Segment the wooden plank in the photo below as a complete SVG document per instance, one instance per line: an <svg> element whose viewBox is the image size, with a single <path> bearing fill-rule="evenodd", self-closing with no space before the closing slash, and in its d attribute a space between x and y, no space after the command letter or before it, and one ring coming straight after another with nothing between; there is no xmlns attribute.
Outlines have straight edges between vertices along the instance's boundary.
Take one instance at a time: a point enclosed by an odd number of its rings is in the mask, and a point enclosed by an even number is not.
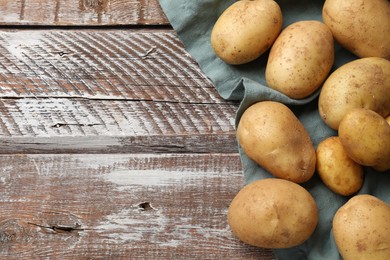
<svg viewBox="0 0 390 260"><path fill-rule="evenodd" d="M24 98L20 99L0 99L0 153L40 152L51 153L75 152L82 153L87 151L92 153L101 152L119 153L126 152L194 152L198 153L213 152L237 152L234 124L234 116L236 105L228 104L197 104L188 103L111 100L99 100L55 98L41 99Z"/></svg>
<svg viewBox="0 0 390 260"><path fill-rule="evenodd" d="M19 137L31 135L36 137L45 136L61 136L74 135L95 136L109 134L115 136L133 136L141 135L159 136L195 134L215 134L230 133L234 131L233 124L234 118L230 117L234 114L236 106L228 104L198 104L186 103L108 100L64 99L58 98L42 99L6 99L0 100L0 109L2 116L0 123L4 127L1 136L12 136Z"/></svg>
<svg viewBox="0 0 390 260"><path fill-rule="evenodd" d="M0 164L0 258L11 259L180 259L274 259L270 251L244 245L233 236L227 224L226 214L228 205L243 184L239 155L235 154L155 154L47 155L0 155Z"/></svg>
<svg viewBox="0 0 390 260"><path fill-rule="evenodd" d="M224 102L208 79L185 49L175 33L170 30L24 30L11 31L7 30L0 30L0 97L81 97L97 99L122 99L209 103Z"/></svg>
<svg viewBox="0 0 390 260"><path fill-rule="evenodd" d="M95 25L97 26L106 25L168 25L168 21L161 9L157 0L57 0L53 1L41 0L0 0L0 25L35 25L64 26L77 25L88 26Z"/></svg>

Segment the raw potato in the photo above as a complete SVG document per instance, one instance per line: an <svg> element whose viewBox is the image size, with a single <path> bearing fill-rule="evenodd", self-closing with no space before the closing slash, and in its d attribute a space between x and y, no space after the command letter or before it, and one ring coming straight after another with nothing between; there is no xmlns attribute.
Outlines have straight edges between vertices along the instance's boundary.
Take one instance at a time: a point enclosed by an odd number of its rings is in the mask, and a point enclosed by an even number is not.
<svg viewBox="0 0 390 260"><path fill-rule="evenodd" d="M390 205L383 201L371 195L366 194L362 195L357 195L353 197L336 212L333 221L333 232L336 244L340 253L344 260L368 259L383 260L388 260L390 256Z"/></svg>
<svg viewBox="0 0 390 260"><path fill-rule="evenodd" d="M361 187L363 183L363 167L351 159L347 154L338 136L332 136L322 141L317 147L317 163L316 168L319 175L322 180L327 187L334 192L344 196L348 196L357 192Z"/></svg>
<svg viewBox="0 0 390 260"><path fill-rule="evenodd" d="M269 178L253 182L244 187L234 198L228 210L228 222L233 232L239 239L248 244L259 247L266 248L289 248L300 244L309 238L315 229L318 222L318 211L317 206L311 194L299 185L289 181L280 179Z"/></svg>
<svg viewBox="0 0 390 260"><path fill-rule="evenodd" d="M390 160L388 160L386 161L381 163L377 165L373 166L374 169L381 172L384 172L390 169Z"/></svg>
<svg viewBox="0 0 390 260"><path fill-rule="evenodd" d="M384 162L377 165L373 166L374 169L378 171L385 171L389 169L390 169L390 159ZM384 120L386 120L389 125L390 125L390 116L389 116Z"/></svg>
<svg viewBox="0 0 390 260"><path fill-rule="evenodd" d="M324 4L322 13L324 23L328 25L337 41L344 47L359 57L381 57L390 60L390 2L387 0L342 0L326 0Z"/></svg>
<svg viewBox="0 0 390 260"><path fill-rule="evenodd" d="M239 122L237 129L237 135L239 143L246 155L268 171L274 176L292 181L298 183L303 183L310 179L314 174L316 161L316 153L310 138L306 130L299 120L287 106L281 103L272 101L262 101L254 104L245 110Z"/></svg>
<svg viewBox="0 0 390 260"><path fill-rule="evenodd" d="M281 31L283 19L281 10L278 4L272 0L242 0L234 3L223 12L213 27L211 35L211 44L217 56L227 63L235 65L247 63L256 59L269 49Z"/></svg>
<svg viewBox="0 0 390 260"><path fill-rule="evenodd" d="M328 75L334 62L334 42L332 34L328 27L324 24L318 21L300 21L292 24L285 28L276 40L271 49L267 63L265 76L268 86L283 93L291 98L300 99L307 97L320 87Z"/></svg>
<svg viewBox="0 0 390 260"><path fill-rule="evenodd" d="M337 130L340 122L347 112L355 108L366 108L374 111L385 117L390 114L390 61L386 60L382 58L370 57L355 60L351 62L347 63L340 67L330 75L324 83L319 97L318 106L320 115L326 124L333 129Z"/></svg>
<svg viewBox="0 0 390 260"><path fill-rule="evenodd" d="M340 124L338 133L341 141L349 157L361 165L370 166L382 165L388 163L390 156L390 126L385 119L375 112L367 109L359 108L351 111L344 117Z"/></svg>

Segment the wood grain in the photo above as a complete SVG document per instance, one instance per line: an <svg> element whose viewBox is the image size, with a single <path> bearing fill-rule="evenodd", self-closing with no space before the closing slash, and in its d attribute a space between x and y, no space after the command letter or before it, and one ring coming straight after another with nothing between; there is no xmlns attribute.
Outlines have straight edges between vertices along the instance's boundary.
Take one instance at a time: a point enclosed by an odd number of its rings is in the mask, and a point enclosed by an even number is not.
<svg viewBox="0 0 390 260"><path fill-rule="evenodd" d="M109 153L150 152L193 152L197 153L216 152L236 152L237 148L234 127L234 115L236 106L225 104L194 104L163 102L103 100L63 99L6 99L0 100L0 153L19 153L24 152L31 153L48 152L61 153L65 152L80 153L88 152L92 153L101 152Z"/></svg>
<svg viewBox="0 0 390 260"><path fill-rule="evenodd" d="M172 31L158 30L149 31L125 30L40 30L14 31L2 30L0 34L0 111L3 115L0 119L1 153L38 152L102 152L151 152L155 151L188 152L216 152L222 149L228 152L236 152L234 118L238 103L227 102L221 98L212 84L204 75Z"/></svg>
<svg viewBox="0 0 390 260"><path fill-rule="evenodd" d="M185 49L175 33L169 30L21 30L11 31L5 30L0 31L0 97L57 97L80 97L98 99L123 99L204 103L224 103L211 83Z"/></svg>
<svg viewBox="0 0 390 260"><path fill-rule="evenodd" d="M159 5L158 0L54 0L50 1L44 0L0 0L0 25L37 25L60 26L82 26L121 25L168 25L168 22Z"/></svg>
<svg viewBox="0 0 390 260"><path fill-rule="evenodd" d="M273 259L270 251L248 247L237 240L231 233L226 220L227 207L235 194L243 185L240 162L238 154L139 154L103 155L0 155L1 176L0 181L1 202L0 221L0 257L10 259L135 259Z"/></svg>

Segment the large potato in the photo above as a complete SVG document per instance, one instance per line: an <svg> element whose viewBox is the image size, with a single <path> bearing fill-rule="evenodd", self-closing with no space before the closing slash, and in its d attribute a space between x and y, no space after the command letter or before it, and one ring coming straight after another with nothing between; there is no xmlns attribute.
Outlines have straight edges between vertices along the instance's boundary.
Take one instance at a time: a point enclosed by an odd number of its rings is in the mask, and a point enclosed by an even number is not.
<svg viewBox="0 0 390 260"><path fill-rule="evenodd" d="M223 12L213 27L211 35L211 45L217 56L227 63L236 65L246 63L254 60L269 49L281 31L283 19L281 10L278 4L272 0L242 0L234 3Z"/></svg>
<svg viewBox="0 0 390 260"><path fill-rule="evenodd" d="M268 86L281 92L292 98L299 99L307 97L320 87L328 75L334 62L334 42L332 34L328 27L324 24L318 21L300 21L290 25L284 29L276 40L271 49L266 67L266 73L265 75Z"/></svg>
<svg viewBox="0 0 390 260"><path fill-rule="evenodd" d="M355 108L365 108L370 109L385 117L390 114L390 61L386 60L382 58L370 57L355 60L345 64L331 74L324 83L319 97L318 106L320 115L326 124L337 131L341 119L350 111Z"/></svg>
<svg viewBox="0 0 390 260"><path fill-rule="evenodd" d="M263 101L254 104L244 111L237 128L237 137L239 143L246 155L268 171L274 176L292 181L297 183L301 183L310 179L314 175L316 160L316 153L310 138L306 130L299 120L287 106L281 103L272 101Z"/></svg>
<svg viewBox="0 0 390 260"><path fill-rule="evenodd" d="M351 198L348 202L338 209L333 219L333 232L335 241L340 253L344 260L368 259L379 260L386 260L390 259L390 205L371 195L366 194L362 195L357 195Z"/></svg>
<svg viewBox="0 0 390 260"><path fill-rule="evenodd" d="M390 169L390 160L386 160L388 161L385 161L374 166L372 167L376 170L379 171L384 172Z"/></svg>
<svg viewBox="0 0 390 260"><path fill-rule="evenodd" d="M338 136L332 136L321 141L317 147L317 161L316 168L319 175L322 180L327 187L334 192L344 196L352 195L360 189L363 183L363 167L351 159L346 152Z"/></svg>
<svg viewBox="0 0 390 260"><path fill-rule="evenodd" d="M323 22L328 25L337 41L344 47L359 57L381 57L390 60L390 2L387 0L342 0L326 0L323 7Z"/></svg>
<svg viewBox="0 0 390 260"><path fill-rule="evenodd" d="M380 171L388 171L386 170L390 169L390 158L389 160L385 160L385 161L374 166L373 167L375 170ZM389 116L385 119L386 121L390 126L390 116Z"/></svg>
<svg viewBox="0 0 390 260"><path fill-rule="evenodd" d="M255 246L266 248L286 248L295 246L301 244L311 236L318 222L318 210L315 201L308 191L299 185L286 180L269 178L253 182L244 187L234 198L228 210L228 222L233 232L239 239L248 244Z"/></svg>
<svg viewBox="0 0 390 260"><path fill-rule="evenodd" d="M357 108L347 113L341 122L339 128L339 137L349 157L361 165L372 166L388 164L390 157L390 126L385 119L375 112L364 108Z"/></svg>

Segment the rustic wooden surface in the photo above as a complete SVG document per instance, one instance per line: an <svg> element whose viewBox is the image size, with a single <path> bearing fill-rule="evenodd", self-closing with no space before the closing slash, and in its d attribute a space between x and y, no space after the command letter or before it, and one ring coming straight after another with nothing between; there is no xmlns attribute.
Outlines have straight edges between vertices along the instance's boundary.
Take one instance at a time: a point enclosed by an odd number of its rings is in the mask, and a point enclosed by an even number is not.
<svg viewBox="0 0 390 260"><path fill-rule="evenodd" d="M271 251L244 245L232 235L226 220L227 208L231 200L244 184L235 136L234 117L238 104L223 100L186 51L161 10L157 0L58 0L54 1L32 0L0 0L0 253L0 259L273 259Z"/></svg>
<svg viewBox="0 0 390 260"><path fill-rule="evenodd" d="M168 22L158 3L158 0L53 0L49 1L45 0L0 0L0 25L44 25L55 26L74 25L78 26L113 25L167 25Z"/></svg>

